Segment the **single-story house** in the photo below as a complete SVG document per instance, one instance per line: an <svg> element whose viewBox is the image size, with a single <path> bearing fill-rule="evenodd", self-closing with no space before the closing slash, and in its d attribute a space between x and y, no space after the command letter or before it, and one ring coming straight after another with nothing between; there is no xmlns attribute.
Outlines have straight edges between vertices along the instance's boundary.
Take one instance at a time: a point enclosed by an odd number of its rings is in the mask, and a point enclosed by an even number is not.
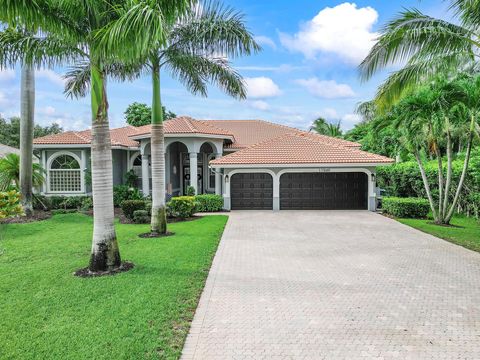
<svg viewBox="0 0 480 360"><path fill-rule="evenodd" d="M376 207L375 167L392 163L392 159L360 150L360 144L300 130L282 125L260 120L198 120L183 116L165 122L166 189L168 196L176 196L184 194L188 186L193 186L197 193L215 193L223 196L225 210L246 209L367 209L374 211ZM91 134L90 130L66 132L34 139L34 148L41 153L41 162L47 171L47 178L41 193L48 195L76 195L89 194L91 190L89 183ZM128 171L133 170L138 177L138 185L144 194L149 194L152 186L150 163L150 125L139 127L128 126L111 130L114 185L122 184Z"/></svg>

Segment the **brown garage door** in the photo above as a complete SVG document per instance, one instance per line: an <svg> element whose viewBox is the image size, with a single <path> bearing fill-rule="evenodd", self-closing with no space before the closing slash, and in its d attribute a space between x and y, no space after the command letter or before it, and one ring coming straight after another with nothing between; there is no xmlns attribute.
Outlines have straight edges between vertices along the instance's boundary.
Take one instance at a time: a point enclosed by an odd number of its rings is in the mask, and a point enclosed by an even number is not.
<svg viewBox="0 0 480 360"><path fill-rule="evenodd" d="M368 209L367 201L368 191L367 176L365 173L353 172L351 173L287 173L282 175L280 179L280 209L287 209L298 210L303 209L310 210L349 210Z"/></svg>
<svg viewBox="0 0 480 360"><path fill-rule="evenodd" d="M273 180L271 175L266 173L240 173L238 174L234 174L231 178L231 186L230 190L231 194L231 206L232 210L271 210L273 206Z"/></svg>

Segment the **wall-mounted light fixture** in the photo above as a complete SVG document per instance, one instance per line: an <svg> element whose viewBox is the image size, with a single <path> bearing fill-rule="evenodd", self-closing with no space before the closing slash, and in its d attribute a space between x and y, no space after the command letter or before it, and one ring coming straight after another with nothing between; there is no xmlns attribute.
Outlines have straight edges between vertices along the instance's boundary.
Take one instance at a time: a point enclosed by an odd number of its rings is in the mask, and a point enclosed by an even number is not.
<svg viewBox="0 0 480 360"><path fill-rule="evenodd" d="M176 165L173 165L173 167L172 171L175 176L177 173L177 169Z"/></svg>
<svg viewBox="0 0 480 360"><path fill-rule="evenodd" d="M225 182L228 183L229 179L229 175L225 175Z"/></svg>

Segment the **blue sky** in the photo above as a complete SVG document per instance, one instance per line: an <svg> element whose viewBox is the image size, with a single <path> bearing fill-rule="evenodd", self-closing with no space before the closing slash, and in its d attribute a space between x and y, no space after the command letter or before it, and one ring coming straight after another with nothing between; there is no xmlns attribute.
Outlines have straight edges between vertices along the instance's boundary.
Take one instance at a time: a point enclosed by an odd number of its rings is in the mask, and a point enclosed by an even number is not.
<svg viewBox="0 0 480 360"><path fill-rule="evenodd" d="M372 45L379 28L404 7L415 7L432 16L448 18L447 4L439 0L371 1L344 2L340 1L301 0L295 2L284 0L226 0L225 3L243 12L248 26L262 45L264 51L253 56L234 60L234 65L246 80L249 95L246 101L233 100L211 86L208 98L193 96L183 89L182 85L170 78L168 73L162 74L162 99L167 108L180 115L187 115L199 119L261 119L306 129L317 116L323 116L332 122L341 121L343 129L350 129L359 119L353 112L356 103L371 99L377 86L393 68L377 76L367 83L360 83L356 67ZM38 70L36 78L36 122L43 125L57 122L66 129L80 130L90 127L89 99L73 100L64 98L62 75L64 68ZM111 127L124 126L123 112L132 101L151 103L150 79L146 77L131 83L108 83ZM20 78L18 69L0 71L0 114L5 117L19 115L19 94Z"/></svg>

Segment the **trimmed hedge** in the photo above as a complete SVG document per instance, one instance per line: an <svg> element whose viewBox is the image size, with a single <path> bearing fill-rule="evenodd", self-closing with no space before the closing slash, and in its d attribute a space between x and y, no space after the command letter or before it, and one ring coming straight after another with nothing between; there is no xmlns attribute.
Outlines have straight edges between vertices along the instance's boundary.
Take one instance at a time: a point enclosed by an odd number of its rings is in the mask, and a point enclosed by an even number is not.
<svg viewBox="0 0 480 360"><path fill-rule="evenodd" d="M198 212L215 212L223 210L223 199L221 195L207 194L199 195L195 196L196 208L194 209Z"/></svg>
<svg viewBox="0 0 480 360"><path fill-rule="evenodd" d="M136 223L141 224L145 224L150 222L150 217L147 211L148 210L135 210L133 213L133 221Z"/></svg>
<svg viewBox="0 0 480 360"><path fill-rule="evenodd" d="M387 197L383 197L382 200L382 208L384 212L390 215L400 218L426 218L430 210L430 206L428 200L421 198L409 198Z"/></svg>
<svg viewBox="0 0 480 360"><path fill-rule="evenodd" d="M195 196L181 196L179 197L173 197L167 204L167 215L170 217L175 217L184 219L187 218L192 217L195 212L196 208Z"/></svg>
<svg viewBox="0 0 480 360"><path fill-rule="evenodd" d="M146 201L142 200L123 200L120 205L123 212L126 217L131 220L134 220L134 212L138 210L146 210Z"/></svg>

